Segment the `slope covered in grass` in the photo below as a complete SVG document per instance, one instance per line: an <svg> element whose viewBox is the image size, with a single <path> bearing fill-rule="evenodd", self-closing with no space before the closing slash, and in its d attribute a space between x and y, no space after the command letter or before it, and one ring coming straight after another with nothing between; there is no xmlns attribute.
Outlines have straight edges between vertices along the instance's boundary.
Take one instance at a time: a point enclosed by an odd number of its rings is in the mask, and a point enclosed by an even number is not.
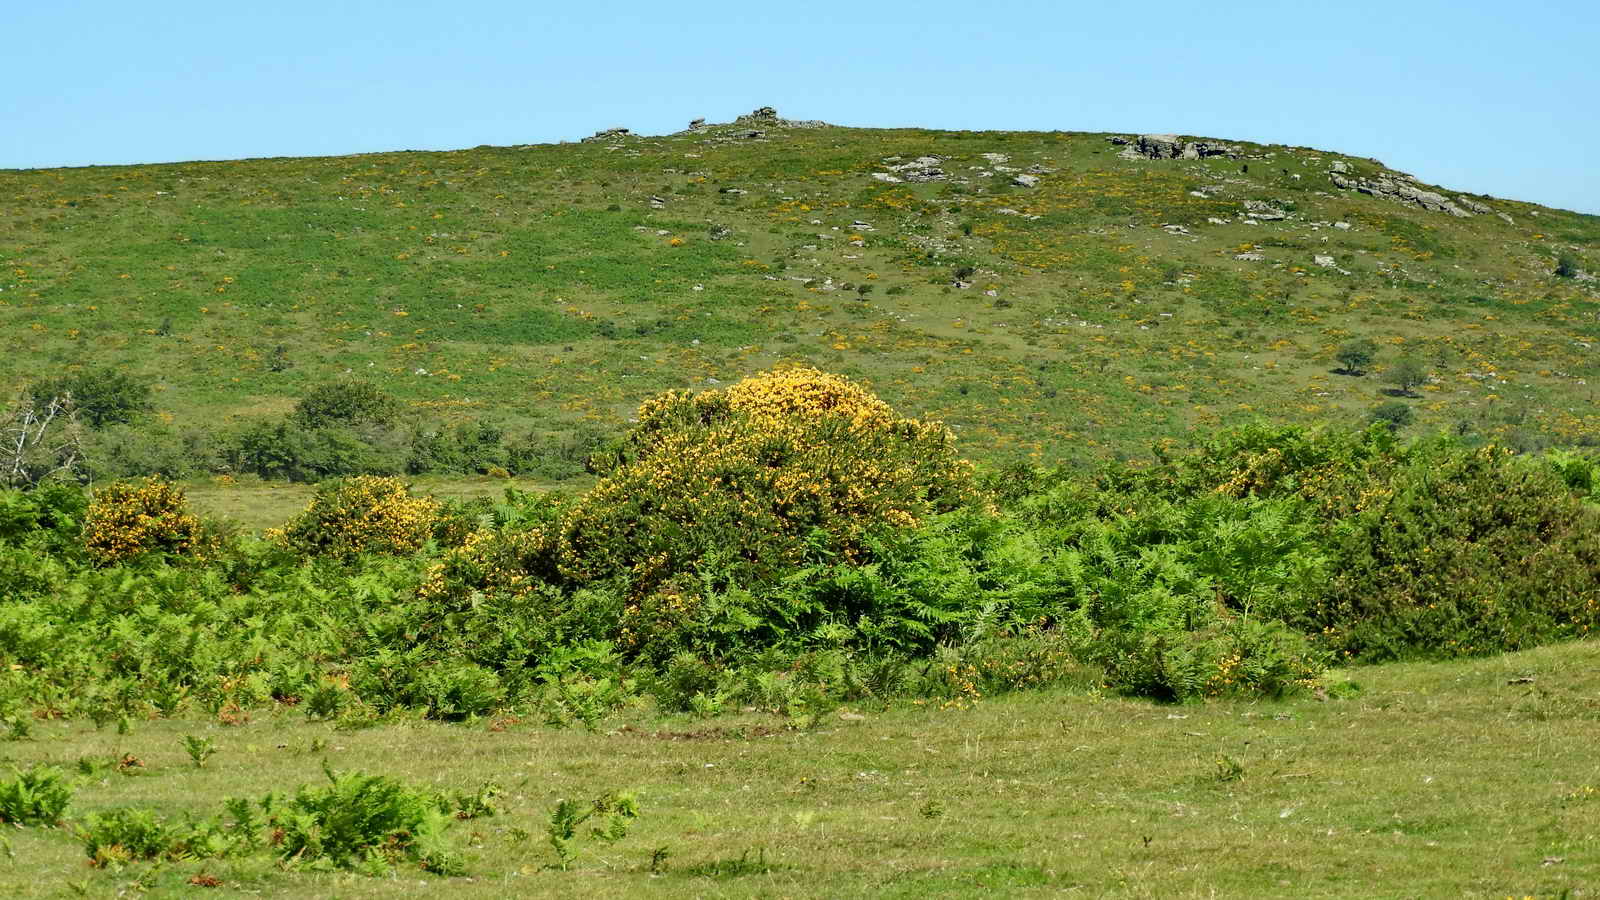
<svg viewBox="0 0 1600 900"><path fill-rule="evenodd" d="M1600 219L1508 200L1467 197L1493 211L1460 217L1336 187L1332 165L1362 179L1386 173L1379 163L1306 148L1239 144L1235 154L1198 159L1124 159L1104 135L786 127L778 121L743 139L744 126L569 144L354 156L0 172L0 334L5 392L81 367L109 365L155 383L154 409L173 429L238 427L285 413L313 385L347 374L368 379L431 417L496 421L517 430L564 434L580 423L614 432L647 395L737 378L787 359L858 377L898 408L949 421L974 457L1052 460L1143 452L1149 441L1240 418L1359 422L1384 398L1384 379L1405 355L1421 362L1426 378L1407 402L1422 430L1449 428L1534 445L1587 441L1593 432L1600 289L1583 277L1600 267ZM1371 338L1380 350L1364 378L1339 373L1338 347L1354 338ZM918 182L912 161L928 155L942 176ZM1033 167L1035 187L1013 183Z"/></svg>

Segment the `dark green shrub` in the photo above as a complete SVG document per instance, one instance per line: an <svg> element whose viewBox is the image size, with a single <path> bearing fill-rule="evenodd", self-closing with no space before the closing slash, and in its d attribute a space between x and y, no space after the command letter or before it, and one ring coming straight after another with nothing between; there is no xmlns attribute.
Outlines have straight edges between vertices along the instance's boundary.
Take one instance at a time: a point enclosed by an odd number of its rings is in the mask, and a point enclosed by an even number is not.
<svg viewBox="0 0 1600 900"><path fill-rule="evenodd" d="M129 862L162 858L180 858L186 854L185 829L169 823L156 810L145 808L118 808L88 815L78 833L93 866L116 869Z"/></svg>
<svg viewBox="0 0 1600 900"><path fill-rule="evenodd" d="M1397 431L1411 424L1414 418L1414 414L1411 406L1399 401L1388 401L1373 408L1369 414L1369 418L1371 422L1385 426L1392 430Z"/></svg>
<svg viewBox="0 0 1600 900"><path fill-rule="evenodd" d="M396 475L406 470L407 450L388 433L380 433L374 425L370 436L350 427L332 426L310 429L301 427L292 421L255 424L240 434L229 457L229 466L236 472L306 483L354 475Z"/></svg>
<svg viewBox="0 0 1600 900"><path fill-rule="evenodd" d="M35 766L26 771L13 769L14 778L0 782L0 822L21 826L36 825L51 825L59 823L74 794L62 770L47 766Z"/></svg>
<svg viewBox="0 0 1600 900"><path fill-rule="evenodd" d="M291 417L296 426L306 429L316 429L333 426L387 425L400 414L402 408L399 401L369 383L355 380L340 380L319 384L308 391L297 404Z"/></svg>
<svg viewBox="0 0 1600 900"><path fill-rule="evenodd" d="M35 404L44 406L53 398L69 394L77 417L91 428L99 429L112 424L133 422L138 415L150 410L152 388L148 383L110 368L87 370L38 382L29 388L29 393Z"/></svg>
<svg viewBox="0 0 1600 900"><path fill-rule="evenodd" d="M1554 273L1558 278L1576 278L1581 270L1578 258L1570 252L1562 252L1558 257Z"/></svg>
<svg viewBox="0 0 1600 900"><path fill-rule="evenodd" d="M1298 623L1346 656L1375 661L1399 658L1475 655L1519 649L1591 632L1600 622L1600 513L1585 506L1553 472L1514 462L1503 448L1486 447L1468 450L1446 444L1432 447L1385 481L1367 486L1363 507L1328 531L1336 566L1325 593Z"/></svg>
<svg viewBox="0 0 1600 900"><path fill-rule="evenodd" d="M412 438L406 469L410 474L441 473L460 473L464 474L485 473L495 469L506 470L510 456L503 443L504 433L499 427L487 422L459 423L447 428L419 430Z"/></svg>

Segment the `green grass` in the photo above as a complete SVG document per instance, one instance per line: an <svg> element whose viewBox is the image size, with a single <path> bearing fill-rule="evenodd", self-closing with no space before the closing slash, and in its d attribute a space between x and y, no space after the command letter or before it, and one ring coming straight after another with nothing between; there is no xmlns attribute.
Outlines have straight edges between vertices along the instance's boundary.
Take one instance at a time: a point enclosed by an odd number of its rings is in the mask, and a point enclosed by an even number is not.
<svg viewBox="0 0 1600 900"><path fill-rule="evenodd" d="M1586 641L1487 660L1352 669L1342 699L1168 706L1103 696L1091 689L1015 694L949 710L911 704L834 714L809 731L754 713L703 722L627 711L592 734L506 719L455 726L403 721L351 732L308 721L293 708L230 727L197 718L136 722L127 736L74 723L38 722L30 739L2 745L13 765L138 758L129 775L103 766L81 785L68 818L121 805L153 805L173 815L215 816L224 796L256 796L322 780L321 767L382 773L435 789L470 791L491 780L506 788L501 815L457 823L453 832L468 856L468 876L445 881L404 867L390 878L283 870L264 858L132 866L118 873L91 869L68 829L31 828L7 832L10 857L0 861L0 890L15 897L72 896L74 882L93 896L107 896L145 876L156 897L184 893L186 879L201 872L222 879L221 894L368 897L447 893L451 896L972 896L1074 893L1118 897L1435 897L1574 896L1600 878L1600 841L1593 828L1600 780L1591 740L1600 709L1589 674L1600 661L1600 644ZM571 871L558 871L543 829L558 798L591 798L614 789L636 793L642 814L627 837L612 846L583 839ZM181 741L186 734L212 739L217 749L202 769L193 765Z"/></svg>
<svg viewBox="0 0 1600 900"><path fill-rule="evenodd" d="M897 408L950 421L975 458L1065 460L1143 453L1149 443L1190 429L1250 417L1357 423L1380 397L1382 371L1403 351L1434 360L1437 380L1415 404L1419 432L1450 427L1537 444L1591 441L1600 421L1590 407L1600 295L1590 284L1549 274L1559 252L1600 269L1600 218L1490 198L1515 224L1487 215L1461 220L1331 188L1325 170L1335 153L1245 144L1249 160L1126 162L1098 134L844 129L775 130L765 142L725 142L710 133L626 141L339 157L0 172L0 347L14 363L0 379L5 393L72 366L111 364L156 381L158 410L180 426L224 427L280 413L311 385L350 371L443 418L484 418L557 432L583 422L619 429L641 400L662 389L733 380L786 359L860 377ZM963 183L885 184L870 177L885 157L933 153ZM1335 348L1351 335L1371 337L1385 349L1368 378L1333 376ZM1013 187L981 154L1056 168L1033 191ZM1241 203L1266 198L1294 211L1289 221L1243 225ZM953 270L974 267L972 290L948 288ZM1332 255L1349 276L1313 264L1316 254ZM873 284L864 302L836 286ZM1499 412L1509 405L1528 410L1513 424ZM1234 259L1244 248L1263 254L1261 263Z"/></svg>

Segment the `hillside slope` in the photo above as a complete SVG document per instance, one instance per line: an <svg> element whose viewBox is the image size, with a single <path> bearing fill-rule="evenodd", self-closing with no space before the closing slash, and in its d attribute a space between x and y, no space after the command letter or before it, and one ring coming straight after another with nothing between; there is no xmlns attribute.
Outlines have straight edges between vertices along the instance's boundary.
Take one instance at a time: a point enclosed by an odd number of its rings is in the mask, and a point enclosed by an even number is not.
<svg viewBox="0 0 1600 900"><path fill-rule="evenodd" d="M580 422L612 430L651 392L727 381L789 359L860 378L897 408L949 421L973 457L1057 460L1140 452L1150 441L1241 418L1360 423L1384 397L1384 376L1403 355L1421 361L1429 377L1409 403L1420 427L1498 436L1526 446L1587 442L1600 432L1591 385L1600 369L1600 217L1413 184L1372 160L1285 146L1144 141L1124 135L847 129L758 116L656 138L613 133L580 143L351 156L0 172L0 391L78 367L109 365L155 381L158 414L175 428L214 427L283 414L311 385L349 372L432 414L557 434ZM1365 378L1339 373L1338 346L1364 336L1382 348Z"/></svg>

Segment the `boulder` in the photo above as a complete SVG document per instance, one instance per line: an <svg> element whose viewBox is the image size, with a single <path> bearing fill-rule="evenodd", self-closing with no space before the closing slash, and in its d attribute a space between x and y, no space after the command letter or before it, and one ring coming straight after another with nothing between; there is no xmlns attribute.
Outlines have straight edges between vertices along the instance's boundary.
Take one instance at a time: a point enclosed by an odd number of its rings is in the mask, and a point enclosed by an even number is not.
<svg viewBox="0 0 1600 900"><path fill-rule="evenodd" d="M1286 219L1289 215L1285 211L1263 200L1245 200L1243 206L1246 215L1257 220L1274 221Z"/></svg>
<svg viewBox="0 0 1600 900"><path fill-rule="evenodd" d="M1032 188L1037 186L1039 182L1038 176L1027 174L1019 174L1012 178L1012 184L1018 186L1028 188Z"/></svg>
<svg viewBox="0 0 1600 900"><path fill-rule="evenodd" d="M1474 214L1442 195L1425 189L1409 176L1397 175L1385 175L1374 178L1355 177L1330 171L1330 179L1335 187L1345 190L1353 190L1372 196L1431 211L1444 212L1457 217L1469 217Z"/></svg>
<svg viewBox="0 0 1600 900"><path fill-rule="evenodd" d="M1174 134L1146 134L1138 137L1130 146L1122 155L1127 158L1166 159L1179 159L1192 160L1220 156L1235 158L1240 154L1240 148L1234 145L1213 141L1182 141Z"/></svg>
<svg viewBox="0 0 1600 900"><path fill-rule="evenodd" d="M589 137L583 138L581 142L593 142L631 137L633 136L629 128L618 126L599 130Z"/></svg>

